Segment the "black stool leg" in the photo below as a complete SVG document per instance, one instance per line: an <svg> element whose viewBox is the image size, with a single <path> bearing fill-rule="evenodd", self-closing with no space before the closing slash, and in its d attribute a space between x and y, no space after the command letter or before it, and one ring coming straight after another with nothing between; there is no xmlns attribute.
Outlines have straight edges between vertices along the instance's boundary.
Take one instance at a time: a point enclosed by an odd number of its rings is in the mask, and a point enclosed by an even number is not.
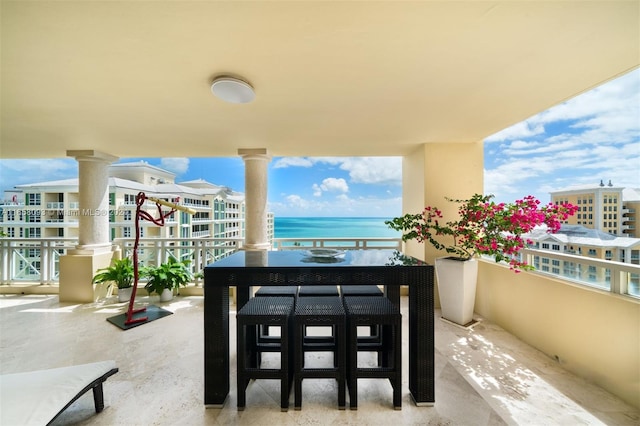
<svg viewBox="0 0 640 426"><path fill-rule="evenodd" d="M290 353L289 346L289 325L287 324L281 326L281 375L282 373L281 382L281 411L288 411L289 404L290 384L290 368L286 368L283 366L291 366L289 357Z"/></svg>
<svg viewBox="0 0 640 426"><path fill-rule="evenodd" d="M357 397L358 393L357 386L357 352L358 354L357 345L357 325L354 320L348 326L348 342L349 346L348 353L348 381L350 404L350 410L357 410Z"/></svg>
<svg viewBox="0 0 640 426"><path fill-rule="evenodd" d="M345 343L346 345L346 335L345 324L342 324L342 327L335 327L336 350L337 360L334 354L334 367L339 368L338 381L338 407L340 410L344 410L346 405L346 375L343 367L340 371L339 367L341 359L344 367L346 353Z"/></svg>
<svg viewBox="0 0 640 426"><path fill-rule="evenodd" d="M301 325L296 324L294 332L295 351L294 356L294 371L301 371L304 366L304 352L303 347L304 343L303 341L305 333L304 331L307 326L300 324ZM294 391L295 397L294 406L295 410L301 410L302 392L302 378L300 374L296 374L294 379L295 387Z"/></svg>
<svg viewBox="0 0 640 426"><path fill-rule="evenodd" d="M246 392L247 380L246 380L243 372L245 371L247 363L246 356L246 345L245 326L242 322L238 322L237 326L238 330L237 337L237 363L239 367L237 370L237 410L243 411L246 405Z"/></svg>

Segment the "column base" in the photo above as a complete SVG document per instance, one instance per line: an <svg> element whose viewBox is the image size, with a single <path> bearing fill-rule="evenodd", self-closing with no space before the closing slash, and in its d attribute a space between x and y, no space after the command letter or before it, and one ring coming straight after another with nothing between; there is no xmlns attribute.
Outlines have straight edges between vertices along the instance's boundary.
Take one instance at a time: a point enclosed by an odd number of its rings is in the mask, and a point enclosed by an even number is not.
<svg viewBox="0 0 640 426"><path fill-rule="evenodd" d="M77 250L72 253L60 257L59 290L59 298L60 302L82 303L94 303L100 295L100 290L104 286L92 284L92 279L98 269L104 268L109 266L111 262L113 254L111 250L99 252L94 252L90 254L78 254L77 252L83 250Z"/></svg>
<svg viewBox="0 0 640 426"><path fill-rule="evenodd" d="M265 243L253 244L245 243L242 247L242 249L247 251L262 250L270 250L271 248L271 244L269 243Z"/></svg>

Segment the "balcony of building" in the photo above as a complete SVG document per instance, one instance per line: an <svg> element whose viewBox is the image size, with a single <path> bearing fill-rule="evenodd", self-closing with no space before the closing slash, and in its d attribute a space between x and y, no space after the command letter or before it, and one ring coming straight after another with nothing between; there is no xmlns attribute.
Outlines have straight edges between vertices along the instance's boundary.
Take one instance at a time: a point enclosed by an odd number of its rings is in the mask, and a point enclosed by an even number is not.
<svg viewBox="0 0 640 426"><path fill-rule="evenodd" d="M464 423L479 410L487 417L487 424L524 423L549 403L576 408L576 421L596 425L598 419L607 424L632 424L640 419L637 397L638 360L640 356L638 328L640 313L640 266L539 250L528 250L526 261L537 266L537 271L515 274L506 267L489 261L481 261L476 302L476 318L482 318L481 328L466 330L438 323L436 342L440 355L440 373L448 369L452 377L438 377L436 409L424 414L407 401L402 418L423 415ZM57 299L59 255L76 246L73 239L9 240L1 240L2 284L0 290L7 305L43 301L47 307L41 310L25 304L25 311L10 309L11 315L3 318L3 339L7 334L5 330L25 330L17 321L15 327L9 324L25 313L63 312L100 319L92 328L105 328L109 336L119 336L104 319L105 315L123 311L124 305L118 305L114 297L97 290L97 303L83 305L58 303ZM191 259L194 273L201 271L204 266L228 255L242 246L241 239L148 238L140 240L139 257L142 264L159 264L171 257ZM274 240L274 248L280 250L304 250L310 248L348 248L352 249L403 248L399 240L386 238L338 239L296 238ZM196 278L173 303L201 315L202 278ZM451 397L461 390L460 385L464 390L463 397L475 402L460 416L437 410L444 405L448 410L455 405ZM191 326L185 329L198 342L189 346L189 351L197 352L201 345L201 319L190 316ZM114 239L122 254L130 256L134 239ZM188 379L190 387L185 393L198 395L202 381ZM375 385L366 392L383 399L386 391ZM60 330L58 337L63 340L71 338L78 330ZM200 411L194 402L191 413L198 419L212 415ZM132 363L130 356L114 352L115 359ZM232 406L228 406L219 414L237 416ZM61 357L46 362L46 366L55 366L66 359ZM134 377L119 385L136 387ZM141 290L140 300L156 302ZM10 362L15 355L14 351L2 351ZM114 417L105 417L105 424L122 417L114 412ZM488 357L483 365L478 365L480 353ZM257 387L262 403L270 400ZM559 419L551 419L544 424L564 424ZM2 362L3 368L10 372L11 363ZM34 353L32 362L37 364L39 356Z"/></svg>
<svg viewBox="0 0 640 426"><path fill-rule="evenodd" d="M113 296L91 304L60 303L55 295L0 295L1 335L0 372L24 371L111 359L115 360L120 371L105 383L105 410L96 416L90 392L77 401L53 424L103 425L156 424L160 425L251 424L364 424L368 425L413 424L500 425L504 424L585 425L634 425L640 421L640 410L594 382L612 380L614 375L634 373L615 370L634 367L628 362L623 367L612 356L608 361L611 377L596 375L584 378L572 372L583 352L591 357L611 357L601 346L620 345L616 329L635 319L633 314L616 312L611 303L583 303L590 298L577 291L571 295L558 296L572 289L554 279L536 278L525 288L509 279L512 273L499 266L483 262L481 266L481 291L478 306L496 321L475 314L480 323L471 329L464 329L439 320L439 310L435 311L435 404L431 407L417 407L411 399L405 374L401 412L392 409L392 388L385 380L362 380L359 387L359 410L339 411L336 406L336 388L332 380L304 380L303 385L303 406L301 411L280 412L278 381L256 381L248 386L246 411L237 411L234 368L229 396L223 408L206 408L203 404L203 297L182 295L169 302L159 304L157 297L139 296L138 303L162 306L174 314L124 332L105 320L127 308ZM231 301L230 329L231 343L230 365L235 367L235 307ZM402 297L404 333L407 329L407 297ZM403 363L407 367L407 340L404 336ZM543 348L536 348L532 341L545 341ZM577 317L579 311L590 311L593 315ZM558 305L567 306L566 310L558 311ZM489 295L500 290L500 296ZM314 362L328 361L321 357Z"/></svg>

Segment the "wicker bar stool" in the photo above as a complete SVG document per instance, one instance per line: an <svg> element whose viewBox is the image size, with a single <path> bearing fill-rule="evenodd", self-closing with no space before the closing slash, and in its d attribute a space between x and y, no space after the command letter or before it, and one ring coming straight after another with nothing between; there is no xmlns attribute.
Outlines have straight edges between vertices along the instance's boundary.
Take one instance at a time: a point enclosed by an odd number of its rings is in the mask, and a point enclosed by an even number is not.
<svg viewBox="0 0 640 426"><path fill-rule="evenodd" d="M342 296L377 296L381 297L385 295L382 290L376 285L340 285L340 291ZM380 343L380 334L378 326L372 325L368 336L358 336L358 343L369 344Z"/></svg>
<svg viewBox="0 0 640 426"><path fill-rule="evenodd" d="M255 297L250 299L238 312L236 316L237 322L237 387L238 399L237 404L238 410L243 410L246 404L246 387L251 379L279 379L281 383L281 411L288 411L290 388L293 376L292 362L292 349L290 345L292 318L295 302L295 297L273 297ZM270 343L258 341L259 328L263 326L278 326L281 331L278 340ZM261 352L280 352L280 368L261 368Z"/></svg>
<svg viewBox="0 0 640 426"><path fill-rule="evenodd" d="M345 311L340 297L326 297L301 297L297 299L294 316L294 370L295 410L301 409L302 401L302 380L306 378L335 378L338 383L338 409L344 409L346 405L346 359L345 332L346 326ZM305 356L306 352L333 352L333 367L315 368L305 365ZM317 339L307 335L307 330L311 327L332 327L332 335Z"/></svg>
<svg viewBox="0 0 640 426"><path fill-rule="evenodd" d="M254 297L271 297L275 296L286 297L297 297L298 287L296 286L288 286L262 286L254 293ZM258 337L258 342L269 342L274 340L269 333L269 326L265 324L261 328L261 332Z"/></svg>
<svg viewBox="0 0 640 426"><path fill-rule="evenodd" d="M331 296L339 296L338 286L326 285L308 285L306 286L301 286L298 291L298 297L308 297Z"/></svg>
<svg viewBox="0 0 640 426"><path fill-rule="evenodd" d="M378 286L374 285L340 285L341 296L384 296L383 292Z"/></svg>
<svg viewBox="0 0 640 426"><path fill-rule="evenodd" d="M348 296L343 298L347 317L347 341L348 348L347 355L348 373L347 382L349 387L350 409L357 409L357 379L362 378L383 378L389 380L393 388L393 405L395 409L401 410L401 403L402 370L401 366L402 330L402 318L399 308L392 303L385 297L357 296ZM358 342L357 326L379 326L381 330L381 349L384 355L378 358L377 367L358 367L358 351L372 351L367 346Z"/></svg>

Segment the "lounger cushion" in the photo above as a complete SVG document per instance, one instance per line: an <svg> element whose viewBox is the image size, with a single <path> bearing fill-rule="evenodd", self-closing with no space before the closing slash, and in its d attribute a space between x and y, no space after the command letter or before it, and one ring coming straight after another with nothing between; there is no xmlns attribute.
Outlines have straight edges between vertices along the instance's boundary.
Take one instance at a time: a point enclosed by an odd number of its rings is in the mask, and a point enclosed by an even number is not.
<svg viewBox="0 0 640 426"><path fill-rule="evenodd" d="M46 425L72 400L90 384L115 368L115 360L44 370L2 375L0 377L0 425Z"/></svg>

